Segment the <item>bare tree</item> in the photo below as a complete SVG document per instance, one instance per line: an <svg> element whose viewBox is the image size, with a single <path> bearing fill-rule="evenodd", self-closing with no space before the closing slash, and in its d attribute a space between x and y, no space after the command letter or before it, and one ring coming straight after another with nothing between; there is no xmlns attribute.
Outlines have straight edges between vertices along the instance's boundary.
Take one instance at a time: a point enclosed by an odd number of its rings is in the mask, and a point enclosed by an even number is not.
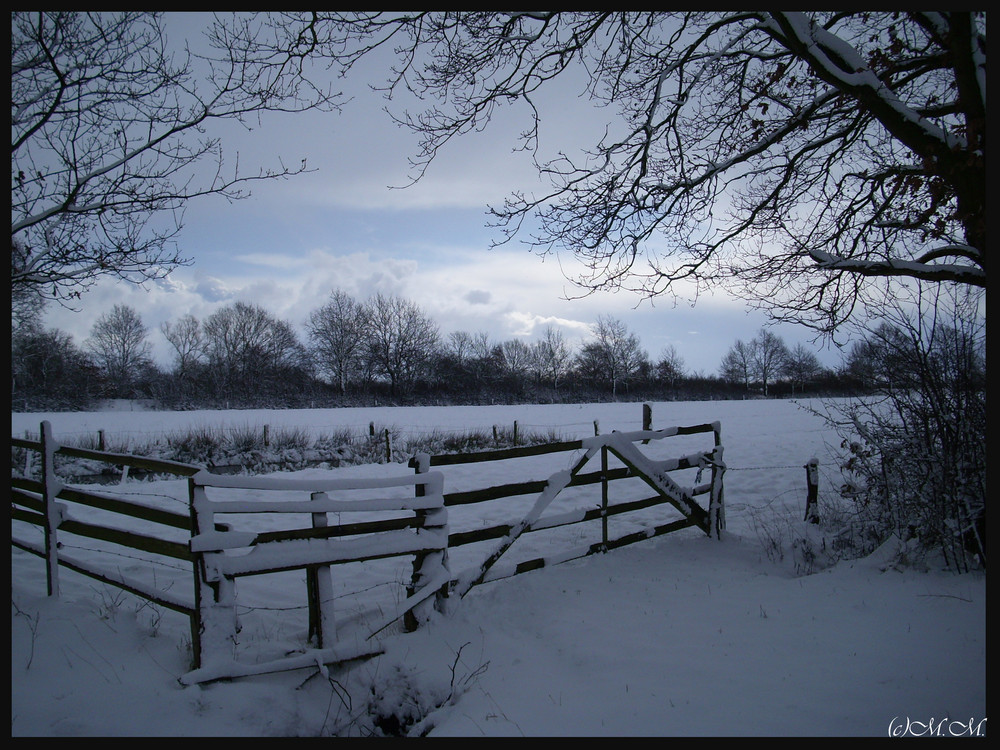
<svg viewBox="0 0 1000 750"><path fill-rule="evenodd" d="M212 121L229 120L245 123L264 112L295 112L336 107L333 95L310 84L297 50L286 45L280 50L268 42L271 32L253 17L207 18L205 53L171 48L160 12L17 12L12 13L12 296L19 300L28 289L40 298L69 301L104 275L135 282L160 278L185 260L173 242L181 228L181 211L189 200L215 194L228 200L243 198L250 182L291 176L306 170L305 164L246 173L225 161L219 139L206 134Z"/></svg>
<svg viewBox="0 0 1000 750"><path fill-rule="evenodd" d="M523 147L534 154L539 172L553 187L538 194L517 193L492 211L503 242L539 226L525 241L542 254L564 250L581 258L589 270L576 279L583 289L626 288L644 295L687 294L685 284L727 286L778 319L796 320L828 332L849 316L858 300L879 292L888 278L899 276L985 288L986 86L986 17L983 11L881 12L817 12L546 12L442 11L284 16L278 20L295 39L307 28L315 51L348 66L385 46L399 55L385 88L388 97L406 88L429 107L396 117L422 137L414 179L418 179L445 145L463 134L484 129L502 105L524 104L531 120L523 130ZM581 73L591 101L619 114L599 141L578 155L561 151L552 159L538 148L543 95Z"/></svg>
<svg viewBox="0 0 1000 750"><path fill-rule="evenodd" d="M378 371L389 379L393 396L397 394L402 387L411 384L431 357L438 345L439 337L437 325L412 302L397 296L388 296L378 292L367 303L368 321L367 341L370 355Z"/></svg>
<svg viewBox="0 0 1000 750"><path fill-rule="evenodd" d="M798 342L788 353L782 374L789 379L793 388L797 385L801 391L808 382L816 379L821 373L823 369L816 354L808 349L802 344Z"/></svg>
<svg viewBox="0 0 1000 750"><path fill-rule="evenodd" d="M675 346L671 344L665 347L655 365L655 370L657 378L672 387L676 387L678 381L684 377L685 373L685 364L683 359L677 351Z"/></svg>
<svg viewBox="0 0 1000 750"><path fill-rule="evenodd" d="M572 362L572 353L564 338L563 332L551 326L547 326L542 336L533 346L534 359L540 376L548 380L554 390L558 388L561 381L568 373Z"/></svg>
<svg viewBox="0 0 1000 750"><path fill-rule="evenodd" d="M505 376L520 382L524 381L531 371L532 363L532 349L523 339L507 339L500 346L502 366Z"/></svg>
<svg viewBox="0 0 1000 750"><path fill-rule="evenodd" d="M761 384L765 398L769 394L769 387L785 369L788 356L788 350L782 339L769 330L761 329L751 344L751 366L755 377Z"/></svg>
<svg viewBox="0 0 1000 750"><path fill-rule="evenodd" d="M594 327L595 340L585 345L582 351L585 360L590 360L588 368L599 373L601 379L610 384L613 396L617 394L619 384L628 382L638 371L646 356L636 335L630 332L624 322L611 316L599 316Z"/></svg>
<svg viewBox="0 0 1000 750"><path fill-rule="evenodd" d="M348 382L357 377L362 368L367 317L365 307L344 291L338 289L332 292L327 303L310 314L308 329L314 355L319 368L337 383L342 393L346 392Z"/></svg>
<svg viewBox="0 0 1000 750"><path fill-rule="evenodd" d="M126 398L133 396L132 388L142 370L151 364L151 346L147 340L148 330L135 310L129 306L116 304L111 311L100 316L93 325L85 346L106 378L111 390L109 394L115 397Z"/></svg>
<svg viewBox="0 0 1000 750"><path fill-rule="evenodd" d="M268 389L283 389L291 384L289 376L304 369L307 360L306 353L290 324L276 318L259 305L237 302L217 311L206 319L203 326L211 372L221 395L253 400L266 396Z"/></svg>
<svg viewBox="0 0 1000 750"><path fill-rule="evenodd" d="M176 373L181 380L190 377L195 366L202 361L207 351L205 336L200 323L194 315L185 314L174 325L165 320L160 327L161 332L174 349Z"/></svg>
<svg viewBox="0 0 1000 750"><path fill-rule="evenodd" d="M12 331L11 348L11 367L12 399L23 400L25 410L48 410L52 408L81 408L96 393L99 374L87 353L75 345L70 335L54 328L45 331L37 321L29 321Z"/></svg>
<svg viewBox="0 0 1000 750"><path fill-rule="evenodd" d="M913 294L933 297L924 304L898 300L883 311L887 321L872 331L863 331L876 381L875 395L829 405L826 416L843 437L844 496L854 502L855 518L872 537L868 549L895 533L904 542L913 539L926 548L938 548L949 565L961 571L986 564L986 497L987 449L985 296L917 287Z"/></svg>
<svg viewBox="0 0 1000 750"><path fill-rule="evenodd" d="M724 380L734 383L742 383L746 391L749 392L753 375L753 345L738 339L724 356L720 366L720 375Z"/></svg>

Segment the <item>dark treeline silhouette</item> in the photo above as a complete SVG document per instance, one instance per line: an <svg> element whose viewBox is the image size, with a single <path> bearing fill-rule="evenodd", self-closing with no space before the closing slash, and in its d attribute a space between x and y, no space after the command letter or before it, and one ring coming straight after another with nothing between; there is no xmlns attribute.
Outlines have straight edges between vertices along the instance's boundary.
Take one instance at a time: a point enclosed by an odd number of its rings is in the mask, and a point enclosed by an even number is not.
<svg viewBox="0 0 1000 750"><path fill-rule="evenodd" d="M594 336L574 352L560 330L549 327L532 342L519 338L497 341L484 332L456 331L442 337L437 325L418 306L404 298L379 294L362 303L339 289L308 318L305 337L258 305L236 302L200 321L188 314L159 328L174 352L170 368L164 369L152 362L149 332L133 309L119 305L95 321L90 336L78 347L67 334L26 320L12 333L12 410L86 409L102 398L153 398L164 408L286 408L420 404L463 404L593 402L612 400L693 400L852 394L866 388L860 354L836 371L822 367L815 355L800 345L789 351L778 336L763 328L752 342L737 341L723 359L717 375L687 372L682 358L671 345L653 360L622 321L602 315L593 327Z"/></svg>

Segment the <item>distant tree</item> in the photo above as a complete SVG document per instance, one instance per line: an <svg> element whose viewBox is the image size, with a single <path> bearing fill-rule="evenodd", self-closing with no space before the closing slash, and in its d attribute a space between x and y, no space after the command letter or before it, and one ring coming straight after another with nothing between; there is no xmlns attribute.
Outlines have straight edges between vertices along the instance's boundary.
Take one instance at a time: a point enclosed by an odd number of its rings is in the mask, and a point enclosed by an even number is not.
<svg viewBox="0 0 1000 750"><path fill-rule="evenodd" d="M878 384L879 372L879 354L877 341L867 337L853 342L845 357L841 367L841 374L857 386L865 390L870 390Z"/></svg>
<svg viewBox="0 0 1000 750"><path fill-rule="evenodd" d="M501 371L502 365L502 355L499 344L494 342L487 331L478 331L471 337L471 352L472 359L471 364L476 383L480 385L496 378Z"/></svg>
<svg viewBox="0 0 1000 750"><path fill-rule="evenodd" d="M547 380L553 389L557 389L563 379L569 372L572 361L572 353L564 338L563 332L548 325L540 338L533 344L533 359L540 378Z"/></svg>
<svg viewBox="0 0 1000 750"><path fill-rule="evenodd" d="M671 344L665 347L655 365L655 370L656 378L670 387L675 388L680 380L685 376L685 366L683 358L681 357L674 346Z"/></svg>
<svg viewBox="0 0 1000 750"><path fill-rule="evenodd" d="M201 325L195 316L190 314L185 314L175 324L165 320L160 327L161 332L174 349L175 367L175 374L179 379L184 380L192 376L195 367L205 358L207 343Z"/></svg>
<svg viewBox="0 0 1000 750"><path fill-rule="evenodd" d="M376 293L367 303L368 330L366 338L369 354L377 372L389 378L392 396L398 395L403 388L410 385L423 371L439 344L438 326L415 304L403 298Z"/></svg>
<svg viewBox="0 0 1000 750"><path fill-rule="evenodd" d="M741 383L746 391L749 392L754 372L754 362L753 343L749 344L741 340L737 340L726 353L720 365L720 375L724 381L735 383Z"/></svg>
<svg viewBox="0 0 1000 750"><path fill-rule="evenodd" d="M532 368L532 349L526 342L520 339L507 339L500 346L501 359L504 375L511 381L521 385L527 380Z"/></svg>
<svg viewBox="0 0 1000 750"><path fill-rule="evenodd" d="M796 385L801 391L806 384L816 379L821 374L823 369L816 354L808 349L802 344L798 342L788 353L782 373L792 384L793 390Z"/></svg>
<svg viewBox="0 0 1000 750"><path fill-rule="evenodd" d="M151 347L147 339L148 331L139 314L130 306L116 304L111 311L100 316L93 325L85 345L103 374L110 389L109 396L121 398L129 398L135 395L133 389L143 370L151 364Z"/></svg>
<svg viewBox="0 0 1000 750"><path fill-rule="evenodd" d="M55 328L44 330L39 323L25 323L12 332L11 354L12 398L20 409L37 408L82 408L97 392L100 375L85 351L75 345L71 335Z"/></svg>
<svg viewBox="0 0 1000 750"><path fill-rule="evenodd" d="M788 350L782 339L769 330L761 329L751 344L751 366L756 380L761 383L763 393L765 397L769 395L769 387L780 375L784 370L788 357Z"/></svg>
<svg viewBox="0 0 1000 750"><path fill-rule="evenodd" d="M257 401L294 386L307 366L307 354L289 323L276 318L259 305L237 302L213 313L203 324L210 369L219 394L226 397L232 396L242 400Z"/></svg>
<svg viewBox="0 0 1000 750"><path fill-rule="evenodd" d="M294 112L336 108L335 96L310 84L298 50L269 47L270 30L255 18L188 15L188 20L205 18L205 52L170 49L161 12L14 11L12 15L12 299L21 300L30 295L64 301L79 295L100 277L109 276L136 282L160 278L185 260L173 243L181 228L181 211L190 200L215 195L230 200L246 197L245 188L254 181L278 179L306 171L305 164L247 174L226 165L219 138L205 135L209 124L222 120L248 123L263 112Z"/></svg>
<svg viewBox="0 0 1000 750"><path fill-rule="evenodd" d="M450 332L443 345L444 349L453 356L459 367L467 367L470 359L473 355L473 336L469 332L463 330Z"/></svg>
<svg viewBox="0 0 1000 750"><path fill-rule="evenodd" d="M611 386L612 395L617 395L619 385L628 382L638 371L646 356L636 335L630 332L624 322L611 316L599 316L593 329L595 340L585 345L585 368Z"/></svg>
<svg viewBox="0 0 1000 750"><path fill-rule="evenodd" d="M309 314L308 330L313 354L320 371L332 378L342 393L346 392L348 383L357 378L363 367L367 317L366 307L342 290L335 290L325 305Z"/></svg>

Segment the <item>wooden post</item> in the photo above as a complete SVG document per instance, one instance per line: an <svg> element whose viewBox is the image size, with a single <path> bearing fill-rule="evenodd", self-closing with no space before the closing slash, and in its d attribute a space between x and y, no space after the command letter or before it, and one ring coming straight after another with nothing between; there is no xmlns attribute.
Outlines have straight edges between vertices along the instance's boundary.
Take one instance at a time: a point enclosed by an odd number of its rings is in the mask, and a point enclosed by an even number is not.
<svg viewBox="0 0 1000 750"><path fill-rule="evenodd" d="M270 444L269 437L269 425L265 424L263 427L263 443L266 449Z"/></svg>
<svg viewBox="0 0 1000 750"><path fill-rule="evenodd" d="M196 619L191 620L194 629L192 643L195 669L205 666L206 655L220 659L230 659L234 653L240 628L235 602L236 594L235 578L228 577L211 568L206 559L206 551L194 552L195 598ZM196 477L190 477L189 482L189 504L191 519L192 537L215 529L214 514L207 506L207 497L204 486L198 483Z"/></svg>
<svg viewBox="0 0 1000 750"><path fill-rule="evenodd" d="M306 568L307 595L309 612L309 623L308 638L315 637L318 648L332 647L336 642L336 625L334 609L334 598L330 565L311 565ZM326 512L317 512L312 514L312 528L324 528L328 526L328 518ZM315 492L310 495L311 502L322 502L328 498L327 493Z"/></svg>
<svg viewBox="0 0 1000 750"><path fill-rule="evenodd" d="M518 446L518 439L519 435L518 422L515 420L513 424L513 442L514 446Z"/></svg>
<svg viewBox="0 0 1000 750"><path fill-rule="evenodd" d="M601 490L602 494L601 517L602 521L602 543L603 551L607 552L608 534L608 522L607 518L608 508L608 481L607 477L608 471L608 451L607 446L602 446L601 451L601 480L602 486Z"/></svg>
<svg viewBox="0 0 1000 750"><path fill-rule="evenodd" d="M30 478L32 469L32 458L35 451L28 449L25 450L25 455L24 476ZM28 430L25 430L25 440L31 440L30 435Z"/></svg>
<svg viewBox="0 0 1000 750"><path fill-rule="evenodd" d="M386 428L384 434L386 457L386 462L391 464L391 436L389 428Z"/></svg>
<svg viewBox="0 0 1000 750"><path fill-rule="evenodd" d="M495 423L492 427L493 433L493 440L495 445L498 445L499 443L498 427Z"/></svg>
<svg viewBox="0 0 1000 750"><path fill-rule="evenodd" d="M714 438L714 447L712 455L711 494L710 492L709 517L710 527L716 538L721 539L722 533L726 527L723 485L725 466L723 459L724 448L721 444L721 425L716 423L713 430Z"/></svg>
<svg viewBox="0 0 1000 750"><path fill-rule="evenodd" d="M650 404L643 404L642 431L648 431L652 429L652 412ZM641 444L645 445L649 443L649 440L643 440Z"/></svg>
<svg viewBox="0 0 1000 750"><path fill-rule="evenodd" d="M104 452L106 449L105 431L103 429L99 429L98 432L99 441L98 450Z"/></svg>
<svg viewBox="0 0 1000 750"><path fill-rule="evenodd" d="M818 503L818 459L812 456L805 466L807 477L807 495L805 515L804 520L814 524L819 524Z"/></svg>
<svg viewBox="0 0 1000 750"><path fill-rule="evenodd" d="M54 463L54 455L58 447L52 436L51 424L47 421L43 421L40 426L42 449L41 454L41 467L43 487L43 499L45 515L45 529L44 536L46 563L47 595L59 597L58 558L58 541L57 530L60 523L60 515L56 497L61 488L55 474Z"/></svg>
<svg viewBox="0 0 1000 750"><path fill-rule="evenodd" d="M599 422L598 420L594 420L593 424L594 428L594 436L598 436L600 434L599 431Z"/></svg>
<svg viewBox="0 0 1000 750"><path fill-rule="evenodd" d="M413 595L423 586L427 584L425 566L428 562L429 553L419 553L414 556L411 581L406 590L407 599ZM416 474L427 474L430 470L430 455L425 453L417 453L411 462ZM411 632L419 627L420 617L414 609L408 609L403 616L403 627L405 632ZM436 593L434 607L439 611L444 611L449 586L446 584ZM420 509L416 511L416 518L423 522L417 525L417 533L422 528L428 528L427 522L431 513L439 512ZM441 552L430 553L434 558L438 559L444 568L448 569L448 550L446 546ZM426 489L424 484L415 484L415 497L426 497Z"/></svg>

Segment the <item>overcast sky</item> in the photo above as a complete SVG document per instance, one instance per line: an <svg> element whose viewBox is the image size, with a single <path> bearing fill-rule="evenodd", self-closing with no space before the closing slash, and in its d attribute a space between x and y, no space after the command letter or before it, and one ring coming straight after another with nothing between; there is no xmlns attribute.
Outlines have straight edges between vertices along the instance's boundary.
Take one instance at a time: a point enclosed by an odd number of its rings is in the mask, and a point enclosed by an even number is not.
<svg viewBox="0 0 1000 750"><path fill-rule="evenodd" d="M549 324L562 330L568 342L577 349L600 314L623 320L655 362L667 345L675 346L689 372L716 375L722 358L737 339L751 340L766 319L729 297L702 294L695 306L665 298L654 305L628 293L603 293L570 300L581 293L565 277L573 275L573 257L541 258L516 241L495 250L488 246L501 235L486 226L488 205L500 205L513 190L530 190L540 183L527 155L514 152L517 134L527 123L525 111L505 109L486 132L470 135L449 145L419 183L401 190L410 173L407 158L416 155L416 137L393 124L382 108L387 102L356 79L347 93L354 95L341 114L313 113L273 116L249 134L235 129L222 137L226 152L247 170L297 164L304 158L313 172L286 180L255 185L251 198L233 203L211 197L188 204L178 245L194 265L176 269L166 280L140 288L116 282L100 282L70 311L51 304L44 321L84 341L97 317L119 303L136 308L148 328L157 360L164 366L170 363L170 349L159 330L160 324L190 313L203 320L221 307L239 300L256 303L293 324L306 342L303 322L339 288L363 301L376 292L400 295L416 303L439 325L443 337L454 330L488 331L496 341L522 336L529 342ZM555 152L584 142L603 125L571 80L542 105L541 148ZM829 367L840 363L840 353L811 343L812 333L803 327L783 326L773 330L790 346L802 341Z"/></svg>

